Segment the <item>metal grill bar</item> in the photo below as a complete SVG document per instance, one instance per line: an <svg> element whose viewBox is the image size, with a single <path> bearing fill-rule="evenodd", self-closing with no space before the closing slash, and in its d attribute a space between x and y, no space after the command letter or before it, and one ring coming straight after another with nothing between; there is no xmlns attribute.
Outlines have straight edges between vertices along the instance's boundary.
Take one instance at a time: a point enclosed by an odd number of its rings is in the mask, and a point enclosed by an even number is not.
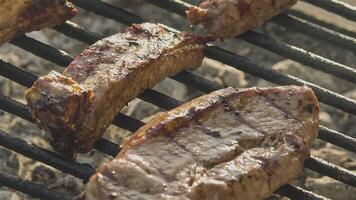
<svg viewBox="0 0 356 200"><path fill-rule="evenodd" d="M115 117L113 121L113 124L126 130L133 132L137 130L137 129L143 125L143 123L141 121L123 114L121 113L120 113L116 116Z"/></svg>
<svg viewBox="0 0 356 200"><path fill-rule="evenodd" d="M319 173L322 171L329 176L346 184L351 186L356 187L356 174L350 171L343 168L338 167L338 166L331 163L322 159L318 158L314 156L311 156L310 158L305 161L304 166L305 167Z"/></svg>
<svg viewBox="0 0 356 200"><path fill-rule="evenodd" d="M60 66L66 66L74 59L73 57L69 55L64 51L59 50L26 36L21 36L9 42L12 44L32 53L35 55L40 56L45 59L50 61Z"/></svg>
<svg viewBox="0 0 356 200"><path fill-rule="evenodd" d="M66 36L77 39L77 40L91 45L92 44L96 42L97 40L101 39L101 36L100 35L96 33L86 29L82 27L77 24L70 21L67 21L62 24L58 26L54 27L55 30L66 35Z"/></svg>
<svg viewBox="0 0 356 200"><path fill-rule="evenodd" d="M353 83L356 83L356 70L339 63L333 61L320 56L297 47L275 40L268 36L253 31L249 31L245 33L238 37L248 42L260 47L296 61L305 65L311 66L313 68L324 72L338 77Z"/></svg>
<svg viewBox="0 0 356 200"><path fill-rule="evenodd" d="M327 128L323 126L320 126L319 133L318 137L326 141L344 148L348 150L356 153L356 139L355 139L344 134ZM0 74L16 82L21 84L21 80L22 81L27 83L22 85L26 87L31 87L33 83L38 77L26 71L20 69L8 63L4 62L0 60ZM134 125L129 127L131 129L124 128L133 132L143 125L141 121L130 118L124 115L121 115L127 118L123 124L121 120L116 118L113 123L121 127L125 124L130 123L134 120ZM162 99L158 96L153 95L148 97L152 99L156 98L157 102L158 100L164 109L171 109L178 106L184 102L171 98L169 100L170 103L167 104L164 99ZM110 150L110 153L108 153L108 150L103 150L101 149L109 146L107 145L100 145L98 149L111 155L116 155L117 151ZM19 79L20 75L24 75L20 81ZM208 88L208 90L212 90L215 88ZM23 110L28 110L24 106ZM34 120L31 117L30 120ZM104 142L105 140L101 141Z"/></svg>
<svg viewBox="0 0 356 200"><path fill-rule="evenodd" d="M314 84L292 76L290 75L281 73L276 70L269 68L260 66L254 63L246 58L217 47L206 48L206 56L234 67L234 68L238 69L276 84L283 85L306 85L314 90L319 100L324 103L340 109L351 114L356 114L356 101L326 89Z"/></svg>
<svg viewBox="0 0 356 200"><path fill-rule="evenodd" d="M191 7L194 6L181 0L146 0L146 1L151 3L152 4L165 9L172 12L184 17L184 19L186 15L185 11Z"/></svg>
<svg viewBox="0 0 356 200"><path fill-rule="evenodd" d="M356 51L356 39L342 34L332 30L318 25L308 21L302 19L292 15L280 14L272 19L272 22L285 27L291 30L293 30L301 33L307 36L311 36L317 39L321 39L348 49L352 51Z"/></svg>
<svg viewBox="0 0 356 200"><path fill-rule="evenodd" d="M68 173L76 177L87 181L95 170L90 166L86 164L81 164L65 159L57 154L41 148L31 145L27 142L21 139L12 137L7 133L0 130L0 145L12 150L25 156L41 162L51 166L60 170L66 173Z"/></svg>
<svg viewBox="0 0 356 200"><path fill-rule="evenodd" d="M306 85L312 88L316 93L320 101L324 103L340 109L344 111L352 114L356 114L356 101L352 99L345 97L341 95L325 89L319 86L297 78L290 75L283 74L275 70L257 65L245 58L233 53L220 48L214 47L208 47L206 50L206 56L224 63L251 74L255 76L260 77L275 84L284 85L292 84L297 85ZM104 4L103 2L96 0L87 0L90 2L90 6L84 8L99 14L95 11L97 7L101 7L106 10L115 10L119 13L122 9L113 6L109 4ZM175 2L174 7L181 6L176 0L171 0L168 2ZM119 22L123 19L115 18L111 18ZM80 0L75 2L80 6L82 1ZM152 2L156 0L149 0L147 1ZM137 16L131 13L130 17L131 16ZM109 18L111 16L102 15Z"/></svg>
<svg viewBox="0 0 356 200"><path fill-rule="evenodd" d="M61 193L56 192L56 191L48 189L46 186L33 183L8 174L4 173L0 171L0 185L2 185L30 195L34 197L42 199L61 200L70 200L71 198Z"/></svg>
<svg viewBox="0 0 356 200"><path fill-rule="evenodd" d="M26 120L32 123L35 123L35 119L33 119L31 114L28 110L26 106L10 98L5 96L0 93L0 109L12 114L13 114Z"/></svg>
<svg viewBox="0 0 356 200"><path fill-rule="evenodd" d="M356 181L356 174L353 172L346 169L333 164L320 158L313 156L309 157L306 161L305 159L304 167L308 169L312 170L318 173L323 174L336 180L338 180L348 185L355 187Z"/></svg>
<svg viewBox="0 0 356 200"><path fill-rule="evenodd" d="M345 18L354 21L356 21L356 8L344 2L337 0L302 0L318 7L319 7L323 8L329 11L337 14L344 17Z"/></svg>
<svg viewBox="0 0 356 200"><path fill-rule="evenodd" d="M120 8L116 7L112 7L110 4L103 2L95 0L77 0L72 2L74 3L74 4L88 11L92 11L107 18L114 19L122 19L122 23L127 24L125 25L130 25L134 23L143 23L144 19L136 15L133 16L132 14Z"/></svg>
<svg viewBox="0 0 356 200"><path fill-rule="evenodd" d="M356 139L347 135L328 128L320 125L319 127L318 138L322 140L326 141L330 143L343 148L349 151L356 153Z"/></svg>
<svg viewBox="0 0 356 200"><path fill-rule="evenodd" d="M293 15L306 21L308 21L318 25L322 27L326 27L326 28L343 34L353 38L356 38L356 32L351 31L339 26L335 24L331 24L331 23L320 20L312 16L306 14L297 10L294 10L292 9L287 12Z"/></svg>
<svg viewBox="0 0 356 200"><path fill-rule="evenodd" d="M293 200L328 200L328 198L321 196L309 191L307 191L299 187L289 185L285 185L277 190L276 193L287 197Z"/></svg>
<svg viewBox="0 0 356 200"><path fill-rule="evenodd" d="M23 86L27 87L31 87L34 81L37 80L38 77L35 75L31 73L14 66L1 60L0 59L0 64L1 68L0 71L0 75L1 75Z"/></svg>
<svg viewBox="0 0 356 200"><path fill-rule="evenodd" d="M107 3L103 2L99 0L77 0L72 3L88 11L94 12L96 14L119 22L129 26L133 23L142 23L146 21L141 17L125 10ZM112 13L119 13L121 14L113 15L109 14ZM164 1L160 2L164 4ZM116 16L119 15L121 16Z"/></svg>

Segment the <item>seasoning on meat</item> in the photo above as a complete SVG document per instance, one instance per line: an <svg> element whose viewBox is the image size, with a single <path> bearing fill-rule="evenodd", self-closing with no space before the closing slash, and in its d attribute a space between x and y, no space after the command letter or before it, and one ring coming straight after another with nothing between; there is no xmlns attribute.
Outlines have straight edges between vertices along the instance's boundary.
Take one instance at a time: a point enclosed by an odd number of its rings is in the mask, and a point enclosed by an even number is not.
<svg viewBox="0 0 356 200"><path fill-rule="evenodd" d="M114 35L110 37L97 42L82 52L66 69L62 74L52 72L38 79L26 94L27 102L39 125L52 136L51 143L55 150L67 156L73 156L76 152L86 153L92 149L95 142L100 139L116 114L143 90L151 87L166 77L172 76L184 70L197 68L202 62L205 44L209 38L195 36L187 33L180 33L163 25L150 23L132 25L127 32Z"/></svg>
<svg viewBox="0 0 356 200"><path fill-rule="evenodd" d="M201 23L206 27L207 32L218 38L228 38L242 33L248 30L262 25L267 20L294 5L299 0L204 0L199 7L191 7L187 12L187 17L191 24L195 25Z"/></svg>
<svg viewBox="0 0 356 200"><path fill-rule="evenodd" d="M73 17L77 12L77 11L69 1L65 0L0 0L0 44L1 44L10 40L25 33L37 30L48 27L52 27L61 24L65 21Z"/></svg>
<svg viewBox="0 0 356 200"><path fill-rule="evenodd" d="M310 148L317 135L319 106L316 98L312 90L306 87L292 86L284 86L272 88L255 88L238 90L233 88L223 89L198 98L172 110L159 115L138 130L134 135L124 142L121 152L115 159L101 166L97 173L92 176L86 188L86 196L88 200L108 200L158 199L225 200L248 200L263 199L271 195L273 191L297 177L302 168L303 162L309 155Z"/></svg>

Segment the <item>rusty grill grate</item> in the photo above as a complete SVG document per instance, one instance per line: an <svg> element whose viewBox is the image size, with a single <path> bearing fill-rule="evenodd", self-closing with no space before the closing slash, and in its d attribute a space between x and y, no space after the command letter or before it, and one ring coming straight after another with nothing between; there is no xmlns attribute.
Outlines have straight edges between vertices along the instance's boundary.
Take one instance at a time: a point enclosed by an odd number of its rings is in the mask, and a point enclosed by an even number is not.
<svg viewBox="0 0 356 200"><path fill-rule="evenodd" d="M247 58L218 47L211 46L206 49L206 57L219 61L240 70L279 85L293 84L298 85L306 84L313 89L321 102L356 116L356 101L306 81L254 63ZM253 31L249 31L237 37L250 43L323 72L331 74L356 85L356 70L334 61L309 52L305 50L274 39L266 35ZM341 28L316 19L297 11L293 11L288 14L282 14L272 19L273 23L304 34L311 37L321 38L356 53L356 33ZM22 139L16 138L0 130L0 145L28 157L51 166L85 181L94 173L95 169L88 165L66 160L57 154L30 144ZM47 45L27 36L22 36L10 42L10 43L65 68L74 58L62 51ZM75 4L84 9L127 25L144 22L144 19L134 14L99 0L75 0ZM33 183L5 173L0 172L0 184L42 199L72 199L70 197L49 189L44 186ZM304 167L325 175L351 186L356 187L356 174L343 168L316 157L312 156L305 162ZM326 127L320 125L318 138L352 152L356 153L356 139ZM0 60L0 75L10 79L26 87L30 87L38 77L11 64ZM336 0L302 0L306 2L322 8L356 22L356 8ZM87 30L74 23L68 21L54 29L68 36L88 44L92 44L103 37ZM183 72L178 75L170 78L206 93L222 88L221 86L189 72ZM181 104L182 102L152 89L148 89L137 97L165 109L171 109ZM0 94L0 109L34 123L34 119L25 105L10 98ZM326 198L298 187L287 184L275 192L293 199L326 199ZM185 16L184 10L191 5L180 0L146 0L150 3L180 15ZM143 122L120 113L114 119L113 124L133 132L143 125ZM96 145L96 149L107 154L114 156L120 151L119 145L102 138Z"/></svg>

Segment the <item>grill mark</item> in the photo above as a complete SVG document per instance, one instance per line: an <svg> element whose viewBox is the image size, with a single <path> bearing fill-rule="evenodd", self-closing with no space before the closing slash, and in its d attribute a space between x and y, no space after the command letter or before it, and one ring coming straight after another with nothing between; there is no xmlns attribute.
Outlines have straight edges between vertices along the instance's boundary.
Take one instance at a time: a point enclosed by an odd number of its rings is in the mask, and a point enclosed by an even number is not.
<svg viewBox="0 0 356 200"><path fill-rule="evenodd" d="M197 128L203 132L205 134L210 136L214 138L217 138L222 139L221 132L219 131L213 131L203 126L199 125L197 125Z"/></svg>
<svg viewBox="0 0 356 200"><path fill-rule="evenodd" d="M192 154L194 156L196 155L194 154L190 151L188 150L184 144L182 144L175 140L170 140L176 145L178 145L176 146L183 150L187 152Z"/></svg>
<svg viewBox="0 0 356 200"><path fill-rule="evenodd" d="M184 144L182 144L175 140L175 138L176 134L173 134L173 136L169 137L169 141L174 143L177 147L184 151L188 153L195 159L197 156L196 154L188 150Z"/></svg>
<svg viewBox="0 0 356 200"><path fill-rule="evenodd" d="M239 122L246 125L253 130L264 135L264 139L262 139L262 143L261 144L262 146L266 146L267 141L269 138L276 137L284 137L281 134L277 133L269 135L268 134L266 131L262 130L260 130L255 126L245 120L240 114L240 113L234 110L233 106L228 103L226 99L222 98L221 97L221 101L225 107L224 111L232 113ZM263 102L267 103L271 106L276 108L286 115L288 117L295 119L299 124L300 122L293 114L286 110L280 107L273 103L269 98L265 96L260 93L257 93L257 94L260 98L264 100ZM303 122L302 124L301 122L302 126L304 126Z"/></svg>
<svg viewBox="0 0 356 200"><path fill-rule="evenodd" d="M260 130L255 126L244 119L240 114L240 112L234 110L233 106L228 103L226 99L222 99L222 102L225 108L224 111L233 114L236 120L237 120L242 124L246 125L247 126L253 130L266 136L267 134L267 132L262 130Z"/></svg>
<svg viewBox="0 0 356 200"><path fill-rule="evenodd" d="M269 105L275 108L276 108L284 114L285 114L286 118L292 118L299 122L299 120L289 111L280 106L279 106L276 104L269 98L264 94L262 93L257 93L260 98L264 100L265 103Z"/></svg>
<svg viewBox="0 0 356 200"><path fill-rule="evenodd" d="M277 105L269 98L264 94L262 93L258 93L258 94L265 102L269 104L273 107L276 108L283 113L288 117L293 119L297 121L303 128L305 128L305 124L300 121L300 120L296 118L296 116L292 114L292 113L285 109ZM299 145L298 145L292 140L287 140L290 145L292 143L295 147L296 145L296 149L300 149ZM284 137L288 137L288 135L284 135ZM303 137L305 137L304 135ZM308 135L307 137L309 137Z"/></svg>

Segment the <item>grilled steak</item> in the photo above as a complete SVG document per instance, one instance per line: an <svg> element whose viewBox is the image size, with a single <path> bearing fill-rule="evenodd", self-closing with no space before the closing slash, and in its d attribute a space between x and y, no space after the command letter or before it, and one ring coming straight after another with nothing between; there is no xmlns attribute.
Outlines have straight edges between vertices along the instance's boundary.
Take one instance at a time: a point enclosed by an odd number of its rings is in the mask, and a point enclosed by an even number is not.
<svg viewBox="0 0 356 200"><path fill-rule="evenodd" d="M206 39L185 33L180 33L163 25L150 23L132 25L127 32L115 35L97 42L82 52L66 69L62 74L52 72L38 79L25 95L31 111L38 120L38 125L51 134L52 138L51 145L58 151L67 156L73 156L75 152L85 153L91 150L96 140L100 139L106 129L110 124L117 113L143 90L152 87L158 82L168 76L172 76L184 70L198 67L202 61Z"/></svg>
<svg viewBox="0 0 356 200"><path fill-rule="evenodd" d="M87 184L86 195L87 199L120 199L124 200L159 199L184 199L245 200L262 199L269 196L275 190L295 178L302 168L303 162L309 155L309 149L317 135L319 106L316 98L312 90L306 87L290 86L271 88L255 88L239 90L231 88L220 90L198 98L168 112L162 114L153 119L139 130L122 145L121 153L112 161L103 165Z"/></svg>
<svg viewBox="0 0 356 200"><path fill-rule="evenodd" d="M295 4L299 0L204 0L199 7L192 7L187 12L187 17L191 24L197 24L202 23L209 33L219 38L228 38L242 33L248 30L262 25L264 22Z"/></svg>
<svg viewBox="0 0 356 200"><path fill-rule="evenodd" d="M0 0L0 44L8 41L16 37L24 34L24 33L42 29L42 28L51 27L58 25L71 18L77 13L72 4L65 0Z"/></svg>

